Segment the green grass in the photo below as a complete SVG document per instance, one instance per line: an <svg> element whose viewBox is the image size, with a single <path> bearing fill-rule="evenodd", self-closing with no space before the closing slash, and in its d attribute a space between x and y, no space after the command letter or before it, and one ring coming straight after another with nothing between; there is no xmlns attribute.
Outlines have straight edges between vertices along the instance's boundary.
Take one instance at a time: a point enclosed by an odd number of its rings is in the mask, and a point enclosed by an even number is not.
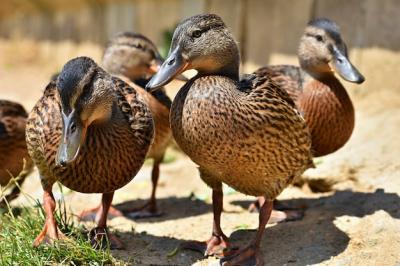
<svg viewBox="0 0 400 266"><path fill-rule="evenodd" d="M109 250L96 250L92 248L83 232L86 228L74 222L71 216L67 214L64 201L60 201L56 213L56 217L60 230L73 241L57 242L52 245L42 245L37 248L32 247L32 242L42 229L45 219L43 210L39 204L29 207L9 209L4 213L0 215L0 265L104 265L121 265L126 263L117 260L113 258Z"/></svg>

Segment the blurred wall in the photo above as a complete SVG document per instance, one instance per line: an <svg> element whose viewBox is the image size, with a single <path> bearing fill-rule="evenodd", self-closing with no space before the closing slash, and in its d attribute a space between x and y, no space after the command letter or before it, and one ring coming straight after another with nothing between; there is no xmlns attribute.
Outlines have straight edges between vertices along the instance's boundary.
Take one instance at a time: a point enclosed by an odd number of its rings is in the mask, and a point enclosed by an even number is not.
<svg viewBox="0 0 400 266"><path fill-rule="evenodd" d="M364 86L370 88L390 87L400 89L397 75L400 71L400 29L400 0L242 0L134 0L130 1L88 0L33 0L29 1L11 0L3 0L0 4L0 37L14 39L25 38L38 40L55 41L71 40L77 42L91 42L103 45L111 35L123 30L131 30L145 34L159 45L163 45L163 37L166 31L171 31L181 19L199 13L210 12L220 14L233 32L239 42L246 71L250 71L261 65L281 63L297 63L296 52L299 39L307 22L314 17L327 17L333 19L340 25L344 38L348 45L353 62L368 79ZM385 75L377 75L378 72Z"/></svg>

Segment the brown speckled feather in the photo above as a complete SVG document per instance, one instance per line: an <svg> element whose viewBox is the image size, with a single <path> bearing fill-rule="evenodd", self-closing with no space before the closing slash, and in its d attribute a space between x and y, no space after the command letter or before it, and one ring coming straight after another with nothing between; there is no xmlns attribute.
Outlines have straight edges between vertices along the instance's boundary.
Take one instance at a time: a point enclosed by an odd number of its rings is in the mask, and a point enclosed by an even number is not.
<svg viewBox="0 0 400 266"><path fill-rule="evenodd" d="M246 89L239 88L239 84L226 77L220 76L205 76L192 79L178 92L171 109L171 125L174 137L185 153L196 163L200 166L200 171L205 182L212 187L217 186L219 182L223 182L243 193L256 196L265 196L269 199L274 199L293 179L301 174L311 163L310 144L310 136L306 125L303 119L295 109L293 102L287 94L273 83L268 76L258 75L249 82L250 88Z"/></svg>
<svg viewBox="0 0 400 266"><path fill-rule="evenodd" d="M314 156L321 156L329 154L341 148L350 138L354 128L355 118L354 108L349 96L339 80L333 77L321 80L310 80L307 84L298 100L298 105L303 113L311 132L312 138L312 144Z"/></svg>
<svg viewBox="0 0 400 266"><path fill-rule="evenodd" d="M56 166L55 159L62 132L62 124L60 112L60 99L54 81L48 85L43 96L36 105L28 118L27 127L27 140L29 152L36 165L38 166L44 188L47 188L57 181L74 190L86 193L104 193L114 191L129 182L136 174L143 163L144 159L152 140L153 134L153 122L150 111L142 98L130 87L124 82L116 78L112 78L112 83L114 87L115 99L112 119L105 125L95 125L88 128L86 140L80 151L77 159L65 168Z"/></svg>
<svg viewBox="0 0 400 266"><path fill-rule="evenodd" d="M33 165L28 154L25 139L25 130L27 114L24 108L20 104L6 100L0 100L0 185L6 185L12 177L9 175L16 176L22 171L23 165L23 161L25 158L27 165L27 169L28 171L32 170Z"/></svg>
<svg viewBox="0 0 400 266"><path fill-rule="evenodd" d="M299 67L288 65L269 65L259 69L254 72L260 75L266 75L270 76L272 80L287 92L294 101L297 101L298 97L302 93L305 77L305 73L301 71Z"/></svg>
<svg viewBox="0 0 400 266"><path fill-rule="evenodd" d="M276 66L268 66L258 69L255 73L271 75L272 79L289 93L295 102L298 109L303 115L306 121L309 126L312 137L312 147L314 156L321 156L329 154L341 148L349 139L353 131L355 120L354 109L351 100L342 84L333 75L319 80L314 79L308 75L298 67L287 65L280 65Z"/></svg>
<svg viewBox="0 0 400 266"><path fill-rule="evenodd" d="M154 122L155 129L154 140L149 150L147 157L157 159L161 159L164 155L165 151L169 144L172 138L172 134L169 123L169 107L163 103L160 102L158 98L154 97L154 95L146 91L141 87L131 81L127 78L120 76L117 77L121 79L134 89L144 100L144 101L148 106L152 114Z"/></svg>

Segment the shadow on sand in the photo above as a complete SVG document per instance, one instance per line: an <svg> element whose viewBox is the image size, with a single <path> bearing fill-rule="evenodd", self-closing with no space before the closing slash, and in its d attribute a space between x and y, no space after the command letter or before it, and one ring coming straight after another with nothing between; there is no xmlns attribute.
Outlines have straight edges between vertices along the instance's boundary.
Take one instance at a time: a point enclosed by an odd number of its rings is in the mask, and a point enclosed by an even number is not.
<svg viewBox="0 0 400 266"><path fill-rule="evenodd" d="M204 202L204 201L193 199L190 197L170 197L166 198L157 198L157 205L162 215L158 217L147 218L137 219L132 219L136 222L149 222L153 223L170 220L174 220L183 218L188 217L201 215L208 212L212 211L211 205ZM134 207L142 206L148 201L146 200L136 199L138 200L133 200L114 205L119 210L123 211L129 208ZM125 218L131 219L130 217Z"/></svg>
<svg viewBox="0 0 400 266"><path fill-rule="evenodd" d="M335 218L346 215L349 216L362 217L370 215L379 210L383 210L396 219L400 219L400 199L398 195L394 193L385 193L381 188L372 193L367 193L347 191L337 191L334 195L314 199L304 198L292 200L285 200L281 202L286 206L294 205L307 207L304 219L300 221L284 223L273 226L266 229L263 242L264 261L268 265L309 265L323 262L343 252L346 248L350 240L349 236L334 225ZM244 245L255 236L255 230L239 230L232 233L230 237L232 243L240 243L240 245ZM246 207L252 202L248 201L237 201L231 203Z"/></svg>
<svg viewBox="0 0 400 266"><path fill-rule="evenodd" d="M343 216L363 217L374 213L379 210L383 210L396 219L400 219L400 197L394 193L387 193L379 189L374 192L368 193L345 191L337 191L332 195L319 198L304 198L281 201L285 206L306 206L305 216L303 220L279 224L267 228L263 241L263 252L266 265L307 265L320 263L329 260L332 256L336 256L344 251L348 245L350 240L349 236L334 224L336 218ZM156 236L144 233L135 234L130 232L120 234L121 239L127 243L127 251L113 251L113 254L127 261L134 257L133 264L178 265L190 265L203 257L200 253L185 250L172 257L168 255L185 240L170 237ZM201 201L184 198L172 198L160 199L160 205L168 214L158 218L145 219L149 222L174 219L198 215L210 211L212 207ZM255 230L237 230L231 234L230 238L233 245L244 247L255 235ZM247 208L251 201L235 201L231 203ZM139 204L144 202L133 201L121 204Z"/></svg>

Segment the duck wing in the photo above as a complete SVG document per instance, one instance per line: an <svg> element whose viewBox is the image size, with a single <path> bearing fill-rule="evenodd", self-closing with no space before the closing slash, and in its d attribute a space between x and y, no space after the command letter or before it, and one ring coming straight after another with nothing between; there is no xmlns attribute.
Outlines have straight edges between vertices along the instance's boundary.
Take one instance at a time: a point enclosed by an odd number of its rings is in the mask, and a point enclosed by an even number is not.
<svg viewBox="0 0 400 266"><path fill-rule="evenodd" d="M60 99L57 90L55 81L51 81L46 87L43 94L30 113L26 125L26 139L28 151L32 159L42 173L48 171L47 159L57 152L57 145L54 144L59 142L58 141L62 131L61 113L60 106ZM49 173L46 177L51 177Z"/></svg>
<svg viewBox="0 0 400 266"><path fill-rule="evenodd" d="M264 75L268 75L273 81L287 92L294 101L297 101L298 97L302 93L305 76L299 67L294 66L290 65L271 65L260 68L253 73L255 74Z"/></svg>
<svg viewBox="0 0 400 266"><path fill-rule="evenodd" d="M116 94L117 98L117 104L123 114L129 122L131 128L132 128L137 139L141 141L143 145L147 145L151 143L153 139L154 131L154 124L150 109L149 108L142 97L131 87L125 82L118 78L113 77L113 81Z"/></svg>
<svg viewBox="0 0 400 266"><path fill-rule="evenodd" d="M246 74L242 76L239 82L239 90L246 92L250 94L256 98L263 99L268 99L270 100L275 99L279 99L283 100L292 107L295 108L295 104L293 99L289 93L278 83L273 79L269 72L257 71L252 74ZM270 94L263 96L261 98L261 94ZM257 95L260 94L260 97Z"/></svg>

